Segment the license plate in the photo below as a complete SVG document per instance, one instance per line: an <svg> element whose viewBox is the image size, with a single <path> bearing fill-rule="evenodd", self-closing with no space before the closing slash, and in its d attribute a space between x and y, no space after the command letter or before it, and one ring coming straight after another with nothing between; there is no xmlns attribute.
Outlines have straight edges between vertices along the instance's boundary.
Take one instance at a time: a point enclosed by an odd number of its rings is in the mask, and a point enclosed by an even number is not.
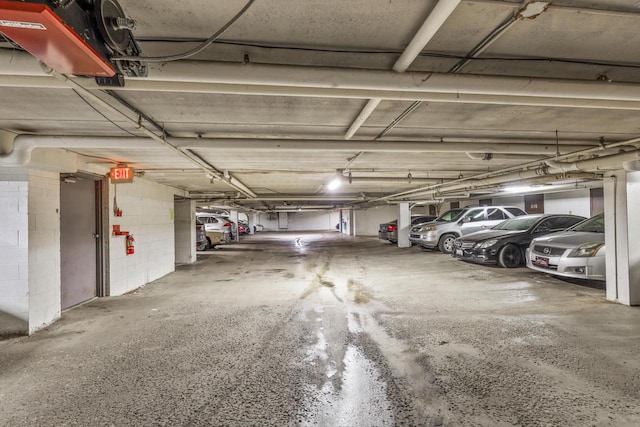
<svg viewBox="0 0 640 427"><path fill-rule="evenodd" d="M456 255L461 256L463 255L463 251L460 249L456 249L455 252Z"/></svg>
<svg viewBox="0 0 640 427"><path fill-rule="evenodd" d="M549 265L549 260L548 258L536 256L535 260L534 261L534 265L542 267L548 267Z"/></svg>

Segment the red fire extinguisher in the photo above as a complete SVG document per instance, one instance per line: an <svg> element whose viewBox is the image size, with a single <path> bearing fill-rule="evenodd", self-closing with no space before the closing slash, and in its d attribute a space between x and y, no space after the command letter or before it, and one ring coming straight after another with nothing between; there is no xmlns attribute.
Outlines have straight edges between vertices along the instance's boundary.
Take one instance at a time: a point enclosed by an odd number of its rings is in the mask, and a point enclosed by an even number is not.
<svg viewBox="0 0 640 427"><path fill-rule="evenodd" d="M127 235L126 238L126 251L127 255L130 255L135 253L135 249L134 244L135 240L133 236L131 235Z"/></svg>

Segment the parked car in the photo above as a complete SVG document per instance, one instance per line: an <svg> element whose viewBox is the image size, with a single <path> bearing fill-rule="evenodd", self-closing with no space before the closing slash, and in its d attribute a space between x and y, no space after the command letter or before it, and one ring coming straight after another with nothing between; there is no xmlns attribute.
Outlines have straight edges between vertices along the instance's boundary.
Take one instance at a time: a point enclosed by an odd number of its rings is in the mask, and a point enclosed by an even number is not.
<svg viewBox="0 0 640 427"><path fill-rule="evenodd" d="M225 231L228 233L230 239L233 239L237 230L236 225L226 217L211 213L203 212L196 212L196 218L200 220L205 226L205 231L210 231L214 230Z"/></svg>
<svg viewBox="0 0 640 427"><path fill-rule="evenodd" d="M397 243L398 236L397 234L398 226L397 228L398 219L385 223L380 224L379 229L378 237L383 240L387 240L393 243ZM411 215L411 226L428 222L435 220L437 217L435 216L423 215Z"/></svg>
<svg viewBox="0 0 640 427"><path fill-rule="evenodd" d="M202 251L206 250L209 246L206 235L204 223L197 218L196 219L196 251Z"/></svg>
<svg viewBox="0 0 640 427"><path fill-rule="evenodd" d="M488 230L476 232L457 238L454 242L454 250L451 256L467 261L483 264L497 264L505 268L515 268L525 263L525 252L533 238L539 237L554 232L562 231L586 219L580 216L556 214L537 214L520 216L506 220Z"/></svg>
<svg viewBox="0 0 640 427"><path fill-rule="evenodd" d="M438 217L435 221L413 227L410 232L409 239L412 243L417 244L426 249L436 248L445 253L450 254L453 250L453 244L455 239L461 236L492 227L507 219L527 214L525 211L517 207L507 206L481 206L479 207L468 207L449 210Z"/></svg>
<svg viewBox="0 0 640 427"><path fill-rule="evenodd" d="M574 278L597 280L602 281L606 280L605 257L604 214L599 214L578 224L563 232L552 234L532 240L526 255L527 267L539 271L555 275Z"/></svg>

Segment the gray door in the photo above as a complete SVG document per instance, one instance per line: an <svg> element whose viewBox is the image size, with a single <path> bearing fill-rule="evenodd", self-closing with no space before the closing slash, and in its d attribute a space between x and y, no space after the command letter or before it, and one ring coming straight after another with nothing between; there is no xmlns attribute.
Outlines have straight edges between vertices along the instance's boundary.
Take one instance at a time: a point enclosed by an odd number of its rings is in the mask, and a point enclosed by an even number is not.
<svg viewBox="0 0 640 427"><path fill-rule="evenodd" d="M89 179L76 178L74 183L61 181L61 214L61 302L62 310L71 307L96 296L97 282L97 241L95 236L97 232L96 219L96 182Z"/></svg>

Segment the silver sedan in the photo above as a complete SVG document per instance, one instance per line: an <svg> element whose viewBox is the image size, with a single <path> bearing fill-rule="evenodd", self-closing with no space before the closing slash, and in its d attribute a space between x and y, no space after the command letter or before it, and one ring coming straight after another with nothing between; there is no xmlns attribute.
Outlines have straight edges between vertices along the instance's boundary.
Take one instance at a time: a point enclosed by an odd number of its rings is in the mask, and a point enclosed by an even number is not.
<svg viewBox="0 0 640 427"><path fill-rule="evenodd" d="M588 219L565 231L533 239L526 253L527 268L555 275L574 278L596 280L602 281L606 280L605 265L604 214L600 214Z"/></svg>

